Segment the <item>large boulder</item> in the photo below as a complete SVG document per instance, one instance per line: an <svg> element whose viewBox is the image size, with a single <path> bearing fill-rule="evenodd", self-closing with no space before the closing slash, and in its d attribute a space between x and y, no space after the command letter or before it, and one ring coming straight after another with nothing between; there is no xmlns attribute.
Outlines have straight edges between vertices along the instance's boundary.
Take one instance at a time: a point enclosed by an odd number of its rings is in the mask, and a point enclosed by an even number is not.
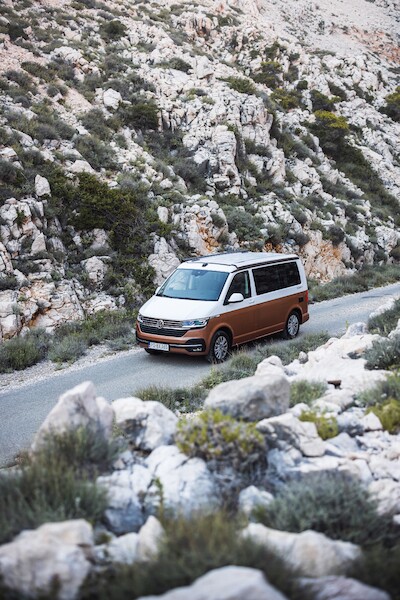
<svg viewBox="0 0 400 600"><path fill-rule="evenodd" d="M50 196L51 195L51 191L49 182L46 178L41 176L42 175L37 174L35 178L35 192L36 196L40 197L45 196Z"/></svg>
<svg viewBox="0 0 400 600"><path fill-rule="evenodd" d="M371 587L351 578L330 576L331 577L311 578L299 578L298 583L299 589L309 598L314 600L390 600L390 596L385 592L376 588Z"/></svg>
<svg viewBox="0 0 400 600"><path fill-rule="evenodd" d="M176 514L183 514L188 516L200 510L211 511L218 506L218 492L214 479L205 462L199 458L189 458L185 455L175 446L160 446L153 451L146 460L147 465L152 475L154 483L146 500L149 512L155 511L161 495L164 508Z"/></svg>
<svg viewBox="0 0 400 600"><path fill-rule="evenodd" d="M133 532L137 532L144 523L145 516L142 502L152 482L152 476L149 470L144 466L136 464L129 468L119 471L115 471L110 475L102 476L97 479L97 483L105 487L108 492L108 505L105 512L105 518L107 526L110 530L118 535Z"/></svg>
<svg viewBox="0 0 400 600"><path fill-rule="evenodd" d="M49 434L61 434L82 427L88 429L97 434L108 438L111 433L114 415L113 410L103 397L96 397L95 387L92 382L87 381L78 385L72 389L61 395L57 403L48 415L35 436L32 448L35 452L45 441Z"/></svg>
<svg viewBox="0 0 400 600"><path fill-rule="evenodd" d="M243 530L243 535L280 556L288 566L296 571L301 575L307 577L322 577L332 575L345 575L356 560L360 560L362 554L359 546L347 542L332 540L321 533L309 530L299 533L292 533L270 529L259 523L251 523Z"/></svg>
<svg viewBox="0 0 400 600"><path fill-rule="evenodd" d="M218 410L235 418L239 418L250 421L257 421L284 413L289 409L290 384L284 373L275 373L267 377L257 376L248 377L240 380L234 380L222 383L211 390L204 404L205 408Z"/></svg>
<svg viewBox="0 0 400 600"><path fill-rule="evenodd" d="M275 445L279 447L282 442L296 448L306 457L315 457L324 455L325 451L324 443L318 434L315 424L311 422L302 422L291 413L285 413L285 414L260 421L256 426L259 431L266 435L270 445Z"/></svg>
<svg viewBox="0 0 400 600"><path fill-rule="evenodd" d="M91 525L83 520L73 520L65 522L45 524L34 531L24 531L11 542L0 547L0 574L5 586L29 597L36 597L43 595L61 600L71 600L76 597L80 587L91 568L89 560L92 556L93 546L93 534Z"/></svg>
<svg viewBox="0 0 400 600"><path fill-rule="evenodd" d="M155 600L159 599L170 600L212 600L286 600L284 596L267 582L262 572L252 568L233 566L227 566L222 568L213 570L204 575L198 579L190 586L174 589L160 596L149 596L140 598L139 600Z"/></svg>
<svg viewBox="0 0 400 600"><path fill-rule="evenodd" d="M135 397L130 397L116 400L112 404L115 415L116 424L123 432L125 436L133 447L139 449L146 451L151 451L160 446L172 443L175 432L178 419L172 412L159 402L155 401L143 401Z"/></svg>

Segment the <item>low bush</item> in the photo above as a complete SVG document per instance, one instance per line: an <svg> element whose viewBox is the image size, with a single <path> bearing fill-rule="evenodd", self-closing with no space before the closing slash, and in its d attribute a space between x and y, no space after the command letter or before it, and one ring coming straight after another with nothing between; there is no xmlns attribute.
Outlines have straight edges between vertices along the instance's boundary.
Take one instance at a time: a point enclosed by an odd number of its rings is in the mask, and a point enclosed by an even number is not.
<svg viewBox="0 0 400 600"><path fill-rule="evenodd" d="M16 277L12 275L8 275L0 278L0 291L18 289L18 282Z"/></svg>
<svg viewBox="0 0 400 600"><path fill-rule="evenodd" d="M191 69L192 68L190 64L184 60L179 57L174 57L165 65L169 67L169 68L182 71L183 72L188 73Z"/></svg>
<svg viewBox="0 0 400 600"><path fill-rule="evenodd" d="M290 389L290 407L294 406L300 403L311 404L315 400L321 397L325 392L327 387L325 383L316 381L299 380L292 383Z"/></svg>
<svg viewBox="0 0 400 600"><path fill-rule="evenodd" d="M175 440L178 447L183 453L190 457L199 457L210 463L211 468L217 468L222 465L231 467L240 472L252 472L255 468L265 464L266 447L264 436L258 432L254 423L247 423L235 419L219 411L205 410L194 418L182 419L178 424Z"/></svg>
<svg viewBox="0 0 400 600"><path fill-rule="evenodd" d="M268 60L261 63L261 67L259 72L251 75L253 80L257 83L263 84L273 89L277 87L281 81L282 65L278 61L274 60Z"/></svg>
<svg viewBox="0 0 400 600"><path fill-rule="evenodd" d="M136 129L145 130L157 130L159 125L159 108L153 100L144 101L142 100L128 106L121 107L118 112L121 117L121 119L126 126Z"/></svg>
<svg viewBox="0 0 400 600"><path fill-rule="evenodd" d="M288 482L282 487L274 500L264 510L258 510L256 514L259 521L272 528L284 531L301 532L309 529L320 532L331 538L367 546L373 544L390 536L392 529L391 515L378 515L376 502L371 498L366 488L357 480L337 474L319 474L314 478L309 478L305 481Z"/></svg>
<svg viewBox="0 0 400 600"><path fill-rule="evenodd" d="M145 401L159 401L172 411L178 410L181 412L192 412L199 409L202 405L207 395L207 388L200 385L196 385L192 387L182 388L171 388L154 385L134 391L136 396Z"/></svg>
<svg viewBox="0 0 400 600"><path fill-rule="evenodd" d="M223 208L228 224L230 231L234 231L238 235L239 240L243 241L254 242L257 238L262 239L263 237L260 230L263 224L261 217L254 216L250 213L239 209L240 208L229 206L224 206Z"/></svg>
<svg viewBox="0 0 400 600"><path fill-rule="evenodd" d="M325 95L317 90L313 89L310 93L312 105L313 105L313 111L320 111L318 110L326 111L330 111L334 108L337 98L330 98Z"/></svg>
<svg viewBox="0 0 400 600"><path fill-rule="evenodd" d="M357 403L362 406L368 407L369 406L379 405L380 403L385 402L389 399L395 399L400 401L400 374L395 373L388 376L385 380L381 381L371 388L361 393L357 396Z"/></svg>
<svg viewBox="0 0 400 600"><path fill-rule="evenodd" d="M99 170L102 168L109 169L113 169L116 167L115 156L115 151L109 146L105 144L95 135L79 135L75 143L75 146L78 151L83 157L95 170Z"/></svg>
<svg viewBox="0 0 400 600"><path fill-rule="evenodd" d="M378 333L382 335L388 335L396 326L400 317L400 299L397 299L394 304L393 307L380 314L373 317L369 318L368 323L368 330L372 333Z"/></svg>
<svg viewBox="0 0 400 600"><path fill-rule="evenodd" d="M115 20L104 22L100 27L100 34L105 41L110 40L114 41L118 40L125 35L127 30L125 25L119 20L115 19Z"/></svg>
<svg viewBox="0 0 400 600"><path fill-rule="evenodd" d="M380 265L378 266L367 266L352 275L334 278L331 282L324 284L309 282L310 290L310 296L313 301L317 302L353 293L365 291L369 289L397 282L400 278L400 265Z"/></svg>
<svg viewBox="0 0 400 600"><path fill-rule="evenodd" d="M367 585L372 586L387 592L392 600L400 600L400 571L399 567L400 561L400 544L390 546L380 543L364 549L362 560L358 562L349 574L349 576L363 582Z"/></svg>
<svg viewBox="0 0 400 600"><path fill-rule="evenodd" d="M50 336L42 330L34 330L29 332L23 337L16 337L4 342L0 346L0 372L9 372L15 370L22 370L37 363L45 358L50 342Z"/></svg>
<svg viewBox="0 0 400 600"><path fill-rule="evenodd" d="M256 89L253 83L248 79L240 77L229 77L226 81L232 89L240 93L248 94L253 95L251 94L256 94Z"/></svg>
<svg viewBox="0 0 400 600"><path fill-rule="evenodd" d="M396 122L400 122L400 86L398 86L394 92L386 97L386 106L382 108L382 112L386 113L386 114Z"/></svg>
<svg viewBox="0 0 400 600"><path fill-rule="evenodd" d="M385 430L392 434L398 433L400 430L400 401L396 399L392 398L378 404L370 408L367 410L367 414L371 412L379 418L383 428Z"/></svg>
<svg viewBox="0 0 400 600"><path fill-rule="evenodd" d="M97 435L92 434L89 430L84 429L58 436L51 436L40 450L33 455L23 456L18 469L0 475L0 544L8 542L23 529L33 529L46 522L61 521L68 519L83 518L93 523L100 519L106 506L106 492L94 484L99 465L104 469L108 468L116 450Z"/></svg>
<svg viewBox="0 0 400 600"><path fill-rule="evenodd" d="M54 341L48 353L48 358L54 362L60 363L67 362L74 362L85 353L87 346L83 337L78 334L73 334L66 336L59 341Z"/></svg>
<svg viewBox="0 0 400 600"><path fill-rule="evenodd" d="M164 519L163 523L166 534L160 547L158 556L153 562L114 567L100 575L94 575L87 583L81 600L96 598L103 600L120 600L124 598L135 598L152 594L161 594L168 590L189 585L195 580L211 570L229 565L244 566L262 570L271 584L290 597L293 574L276 555L248 539L243 539L240 535L241 522L229 513L221 512L216 514L196 515L191 518Z"/></svg>
<svg viewBox="0 0 400 600"><path fill-rule="evenodd" d="M306 422L311 422L315 424L317 429L318 435L324 440L332 438L339 434L339 430L336 418L332 416L327 416L318 413L314 411L310 410L311 411L305 411L300 415L299 420Z"/></svg>
<svg viewBox="0 0 400 600"><path fill-rule="evenodd" d="M400 336L397 336L392 339L379 340L373 342L372 346L365 351L365 355L366 362L365 367L370 370L377 369L389 369L400 368Z"/></svg>
<svg viewBox="0 0 400 600"><path fill-rule="evenodd" d="M283 110L288 110L300 107L301 95L298 91L294 90L290 91L282 88L276 88L271 95L271 99L279 105Z"/></svg>

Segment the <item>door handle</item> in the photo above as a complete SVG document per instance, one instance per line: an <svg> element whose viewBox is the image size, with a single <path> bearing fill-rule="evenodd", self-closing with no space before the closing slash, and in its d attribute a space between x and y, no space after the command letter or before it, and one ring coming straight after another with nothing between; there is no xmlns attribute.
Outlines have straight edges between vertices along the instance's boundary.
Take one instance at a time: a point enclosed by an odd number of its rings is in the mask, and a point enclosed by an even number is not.
<svg viewBox="0 0 400 600"><path fill-rule="evenodd" d="M255 302L255 300L253 299L251 300L249 300L249 304L254 304Z"/></svg>

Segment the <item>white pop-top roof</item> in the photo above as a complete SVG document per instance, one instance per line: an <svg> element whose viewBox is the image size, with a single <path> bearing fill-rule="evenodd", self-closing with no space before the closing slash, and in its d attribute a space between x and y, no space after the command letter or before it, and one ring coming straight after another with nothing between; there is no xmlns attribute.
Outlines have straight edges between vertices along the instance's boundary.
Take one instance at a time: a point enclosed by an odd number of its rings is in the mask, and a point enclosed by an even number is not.
<svg viewBox="0 0 400 600"><path fill-rule="evenodd" d="M280 260L295 259L299 257L295 254L287 254L268 252L252 252L245 251L241 252L233 252L216 254L190 259L181 264L179 268L210 268L230 272L243 267L271 262L275 262Z"/></svg>

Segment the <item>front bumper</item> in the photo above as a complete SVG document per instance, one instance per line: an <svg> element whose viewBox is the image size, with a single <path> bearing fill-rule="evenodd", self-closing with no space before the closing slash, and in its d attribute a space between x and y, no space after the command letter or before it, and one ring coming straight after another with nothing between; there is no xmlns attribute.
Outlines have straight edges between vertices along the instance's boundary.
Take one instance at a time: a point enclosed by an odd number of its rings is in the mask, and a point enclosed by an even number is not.
<svg viewBox="0 0 400 600"><path fill-rule="evenodd" d="M144 348L148 348L150 342L156 342L166 344L169 346L169 352L185 354L206 354L206 340L199 336L201 330L190 330L185 332L184 336L178 338L176 337L146 333L142 332L138 324L136 327L136 340L140 347Z"/></svg>

